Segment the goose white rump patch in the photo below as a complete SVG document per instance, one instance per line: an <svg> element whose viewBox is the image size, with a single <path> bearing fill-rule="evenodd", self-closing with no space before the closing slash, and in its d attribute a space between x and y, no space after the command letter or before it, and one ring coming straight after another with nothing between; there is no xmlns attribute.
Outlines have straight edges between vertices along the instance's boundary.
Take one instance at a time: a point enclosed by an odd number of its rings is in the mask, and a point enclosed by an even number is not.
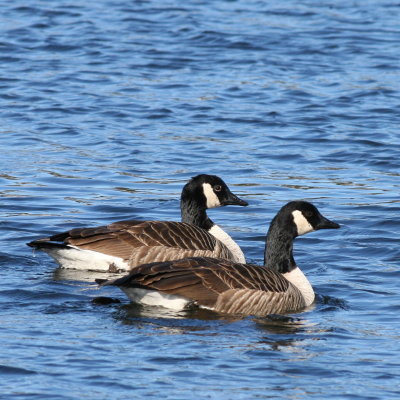
<svg viewBox="0 0 400 400"><path fill-rule="evenodd" d="M66 248L47 248L41 249L48 254L59 264L61 268L81 270L85 270L107 272L129 271L130 267L122 258L116 257L90 250L80 249L76 247L70 246Z"/></svg>
<svg viewBox="0 0 400 400"><path fill-rule="evenodd" d="M184 297L166 294L159 292L155 290L150 290L138 288L129 288L119 287L124 291L131 301L135 302L140 304L154 306L160 306L174 310L179 311L183 310L189 303L190 301Z"/></svg>

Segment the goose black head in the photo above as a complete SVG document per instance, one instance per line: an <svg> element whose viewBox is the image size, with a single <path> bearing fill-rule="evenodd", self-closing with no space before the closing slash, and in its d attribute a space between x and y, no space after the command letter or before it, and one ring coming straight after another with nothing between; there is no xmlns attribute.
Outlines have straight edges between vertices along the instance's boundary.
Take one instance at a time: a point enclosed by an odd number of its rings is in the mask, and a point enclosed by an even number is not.
<svg viewBox="0 0 400 400"><path fill-rule="evenodd" d="M218 176L202 174L192 178L184 187L182 192L181 201L184 202L190 199L196 199L199 203L203 203L204 208L212 208L229 205L233 205L248 206L247 202L241 199L232 193L224 181L220 178Z"/></svg>
<svg viewBox="0 0 400 400"><path fill-rule="evenodd" d="M264 256L264 265L281 273L286 273L291 271L297 266L293 257L293 242L296 237L320 229L338 229L340 225L325 218L312 203L304 201L292 201L283 206L271 222L267 235Z"/></svg>
<svg viewBox="0 0 400 400"><path fill-rule="evenodd" d="M291 214L292 223L295 228L296 232L296 236L298 236L314 231L322 229L335 229L340 228L340 225L324 217L314 205L306 201L293 201L286 204L281 210L285 209L287 215Z"/></svg>

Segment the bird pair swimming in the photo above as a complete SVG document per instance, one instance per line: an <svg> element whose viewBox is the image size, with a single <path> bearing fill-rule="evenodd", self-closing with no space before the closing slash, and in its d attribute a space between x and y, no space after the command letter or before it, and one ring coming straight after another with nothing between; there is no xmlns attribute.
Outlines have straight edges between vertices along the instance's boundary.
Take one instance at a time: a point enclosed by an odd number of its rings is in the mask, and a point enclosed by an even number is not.
<svg viewBox="0 0 400 400"><path fill-rule="evenodd" d="M293 241L297 236L321 229L339 228L339 225L323 217L313 204L303 201L294 201L284 205L272 221L267 234L263 267L244 263L244 257L238 245L223 231L208 218L205 209L229 204L248 205L245 201L232 194L224 182L216 176L201 175L194 178L184 187L181 198L182 222L148 221L124 221L97 228L78 229L31 242L27 245L44 250L58 261L65 268L80 268L114 271L131 270L129 274L116 280L104 282L103 285L115 285L120 287L132 301L150 305L158 305L179 310L194 305L224 313L259 315L297 311L313 303L315 295L311 285L296 264L293 257Z"/></svg>

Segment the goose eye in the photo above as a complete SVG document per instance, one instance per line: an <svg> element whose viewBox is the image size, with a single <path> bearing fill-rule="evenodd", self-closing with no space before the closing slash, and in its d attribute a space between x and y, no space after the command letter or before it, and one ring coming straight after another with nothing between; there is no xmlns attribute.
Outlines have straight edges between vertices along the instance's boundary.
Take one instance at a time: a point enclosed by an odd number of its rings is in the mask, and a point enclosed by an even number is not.
<svg viewBox="0 0 400 400"><path fill-rule="evenodd" d="M312 217L313 216L313 212L311 211L307 211L304 213L306 217Z"/></svg>
<svg viewBox="0 0 400 400"><path fill-rule="evenodd" d="M214 187L214 191L219 192L222 190L222 186L220 185L215 185Z"/></svg>

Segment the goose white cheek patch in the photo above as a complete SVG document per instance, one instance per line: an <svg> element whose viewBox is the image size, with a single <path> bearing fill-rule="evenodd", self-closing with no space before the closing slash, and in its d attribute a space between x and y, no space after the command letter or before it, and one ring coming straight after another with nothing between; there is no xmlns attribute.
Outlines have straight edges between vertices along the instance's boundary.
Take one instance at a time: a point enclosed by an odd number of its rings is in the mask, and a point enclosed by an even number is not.
<svg viewBox="0 0 400 400"><path fill-rule="evenodd" d="M314 229L310 223L308 221L303 215L301 211L297 210L296 210L292 212L292 213L294 220L294 222L296 225L298 233L299 236L310 232L314 231Z"/></svg>
<svg viewBox="0 0 400 400"><path fill-rule="evenodd" d="M208 183L203 183L203 191L207 201L207 208L211 208L220 207L221 205L220 201L219 201L218 197L213 190L210 184Z"/></svg>

